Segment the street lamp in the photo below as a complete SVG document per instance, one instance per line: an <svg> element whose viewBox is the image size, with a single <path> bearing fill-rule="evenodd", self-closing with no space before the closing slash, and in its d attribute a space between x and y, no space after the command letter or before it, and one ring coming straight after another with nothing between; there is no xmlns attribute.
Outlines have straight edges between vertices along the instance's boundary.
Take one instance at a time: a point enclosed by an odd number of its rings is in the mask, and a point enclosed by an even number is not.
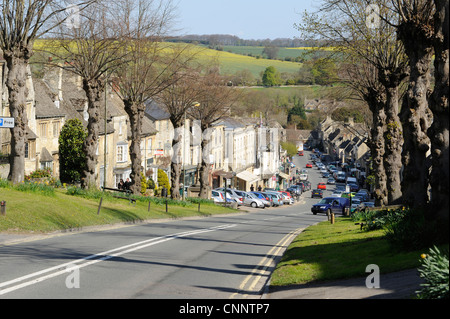
<svg viewBox="0 0 450 319"><path fill-rule="evenodd" d="M184 201L186 197L185 194L185 160L186 136L186 117L188 109L192 107L199 107L201 103L197 102L193 102L192 104L185 109L184 114L184 120L183 139L183 158L182 162L183 168L182 166L183 172L183 183L182 196L182 200Z"/></svg>

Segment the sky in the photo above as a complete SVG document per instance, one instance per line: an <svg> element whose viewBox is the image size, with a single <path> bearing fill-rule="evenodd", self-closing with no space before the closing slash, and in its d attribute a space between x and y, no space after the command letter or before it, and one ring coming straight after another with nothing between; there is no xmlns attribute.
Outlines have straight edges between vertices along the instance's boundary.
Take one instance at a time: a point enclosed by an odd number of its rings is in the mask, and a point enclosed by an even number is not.
<svg viewBox="0 0 450 319"><path fill-rule="evenodd" d="M299 31L294 28L294 24L301 22L301 14L306 10L315 10L319 1L309 0L176 0L177 5L179 34L229 34L237 36L242 39L257 39L294 38L300 36Z"/></svg>

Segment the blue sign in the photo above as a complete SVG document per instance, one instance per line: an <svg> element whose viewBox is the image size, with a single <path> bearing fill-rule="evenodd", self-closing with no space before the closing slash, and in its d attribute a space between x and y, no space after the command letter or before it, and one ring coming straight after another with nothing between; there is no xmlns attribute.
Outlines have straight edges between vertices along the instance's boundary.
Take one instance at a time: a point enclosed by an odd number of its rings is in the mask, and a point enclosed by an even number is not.
<svg viewBox="0 0 450 319"><path fill-rule="evenodd" d="M0 117L0 128L14 128L14 127L15 121L14 123L14 118Z"/></svg>

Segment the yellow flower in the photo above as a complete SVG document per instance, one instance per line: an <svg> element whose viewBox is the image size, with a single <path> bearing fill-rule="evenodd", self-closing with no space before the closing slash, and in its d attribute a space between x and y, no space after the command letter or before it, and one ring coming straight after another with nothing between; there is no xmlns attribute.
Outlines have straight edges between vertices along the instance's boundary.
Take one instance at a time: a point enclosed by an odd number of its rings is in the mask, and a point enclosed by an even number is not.
<svg viewBox="0 0 450 319"><path fill-rule="evenodd" d="M421 258L424 259L428 256L427 255L423 253L422 255L421 253Z"/></svg>

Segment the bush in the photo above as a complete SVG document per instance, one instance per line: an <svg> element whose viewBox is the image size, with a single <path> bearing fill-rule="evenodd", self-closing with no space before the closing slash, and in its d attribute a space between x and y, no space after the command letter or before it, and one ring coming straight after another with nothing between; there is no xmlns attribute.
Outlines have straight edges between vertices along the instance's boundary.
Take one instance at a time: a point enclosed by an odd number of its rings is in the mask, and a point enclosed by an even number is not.
<svg viewBox="0 0 450 319"><path fill-rule="evenodd" d="M388 227L391 223L396 223L404 218L410 211L403 207L399 209L388 209L376 210L362 211L352 214L352 220L356 222L362 222L364 223L362 228L367 231L382 229Z"/></svg>
<svg viewBox="0 0 450 319"><path fill-rule="evenodd" d="M62 127L58 141L59 142L60 170L60 177L61 181L71 183L76 182L81 180L82 174L86 167L86 155L83 149L83 143L87 136L87 131L80 120L76 119L69 119Z"/></svg>
<svg viewBox="0 0 450 319"><path fill-rule="evenodd" d="M395 209L385 209L376 211L360 212L355 213L351 216L353 221L363 223L362 229L369 231L380 229L384 230L388 241L395 249L402 250L413 250L420 249L448 241L445 236L446 232L442 228L436 221L432 221L426 220L424 210L416 209L411 209L403 207Z"/></svg>
<svg viewBox="0 0 450 319"><path fill-rule="evenodd" d="M170 183L167 175L163 170L159 169L158 170L158 190L161 191L163 187L167 189L167 196L171 195L170 194Z"/></svg>
<svg viewBox="0 0 450 319"><path fill-rule="evenodd" d="M429 250L429 254L422 254L422 265L418 270L421 278L425 279L425 283L420 285L424 288L417 292L419 299L449 299L449 256L448 249L444 252L442 252L435 246Z"/></svg>

